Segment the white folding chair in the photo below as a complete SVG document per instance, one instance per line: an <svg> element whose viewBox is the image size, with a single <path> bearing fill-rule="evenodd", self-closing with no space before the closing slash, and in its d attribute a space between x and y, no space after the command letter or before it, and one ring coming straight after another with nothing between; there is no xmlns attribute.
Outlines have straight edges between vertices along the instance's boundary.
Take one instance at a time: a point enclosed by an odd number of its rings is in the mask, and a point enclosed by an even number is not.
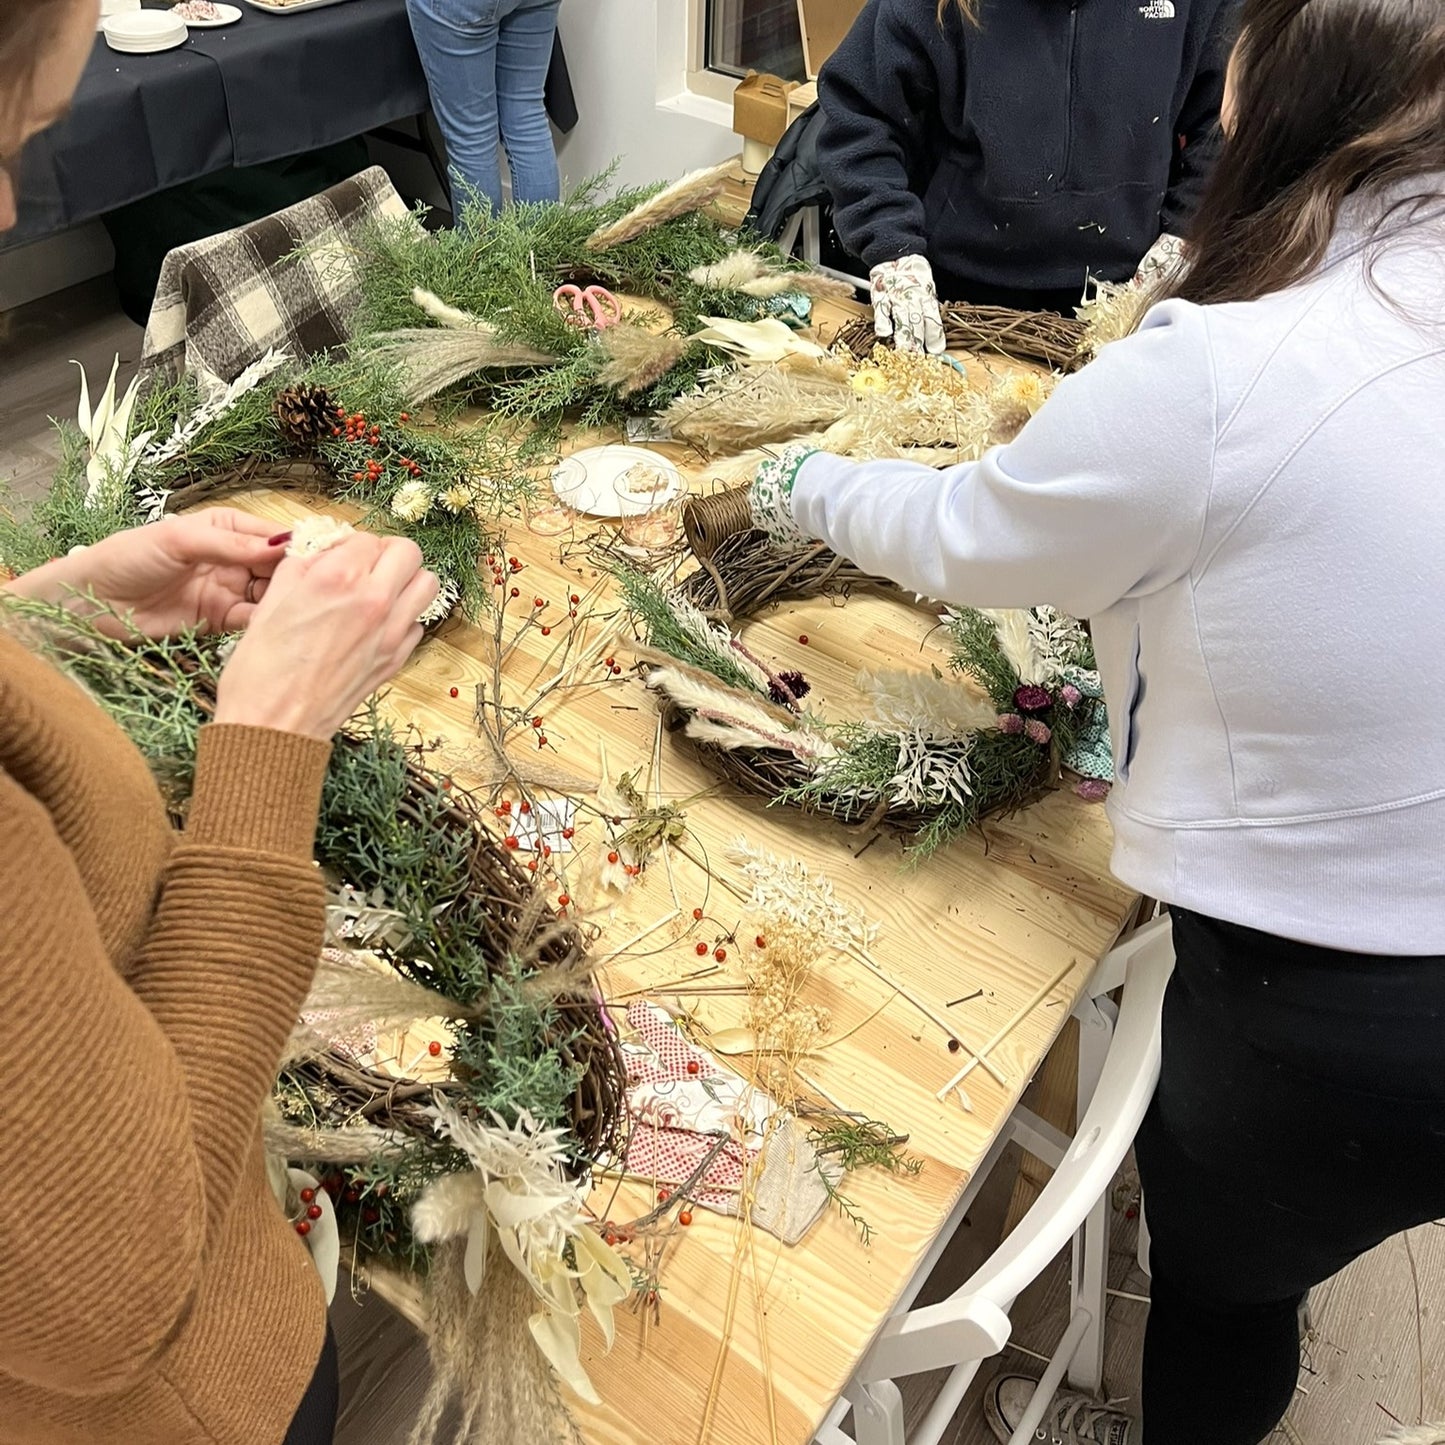
<svg viewBox="0 0 1445 1445"><path fill-rule="evenodd" d="M858 277L821 263L821 239L822 213L817 205L801 207L789 220L777 241L779 248L785 255L796 256L823 273L850 284L866 292L871 285L867 277Z"/></svg>
<svg viewBox="0 0 1445 1445"><path fill-rule="evenodd" d="M1010 1311L1021 1292L1046 1269L1066 1244L1072 1244L1071 1318L1009 1445L1028 1445L1066 1373L1074 1387L1095 1393L1101 1387L1111 1185L1150 1103L1159 1073L1161 1000L1174 963L1168 916L1145 925L1104 957L1074 1015L1080 1019L1080 1124L1072 1140L1025 1109L1019 1107L973 1178L948 1222L821 1429L813 1445L937 1445L983 1362L1003 1350L1011 1335ZM910 1306L998 1158L1012 1139L1055 1169L1035 1204L989 1259L950 1298L918 1309ZM923 1420L906 1436L898 1377L949 1367L943 1388ZM1117 1011L1107 994L1123 985L1123 999ZM851 1415L851 1435L842 1428Z"/></svg>

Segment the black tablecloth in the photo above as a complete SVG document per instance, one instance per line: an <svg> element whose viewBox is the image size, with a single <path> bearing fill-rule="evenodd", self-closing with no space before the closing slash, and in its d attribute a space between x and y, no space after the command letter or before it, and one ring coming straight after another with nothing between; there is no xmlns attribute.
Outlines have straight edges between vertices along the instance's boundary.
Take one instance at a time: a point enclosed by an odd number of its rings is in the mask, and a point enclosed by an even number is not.
<svg viewBox="0 0 1445 1445"><path fill-rule="evenodd" d="M192 30L184 47L140 57L116 53L99 37L68 117L32 143L22 161L20 223L3 242L12 246L87 220L166 188L233 166L250 166L310 151L427 110L429 99L403 0L346 0L331 7L277 16L243 5L243 19L228 28ZM548 80L548 107L564 130L576 121L566 66L558 46Z"/></svg>

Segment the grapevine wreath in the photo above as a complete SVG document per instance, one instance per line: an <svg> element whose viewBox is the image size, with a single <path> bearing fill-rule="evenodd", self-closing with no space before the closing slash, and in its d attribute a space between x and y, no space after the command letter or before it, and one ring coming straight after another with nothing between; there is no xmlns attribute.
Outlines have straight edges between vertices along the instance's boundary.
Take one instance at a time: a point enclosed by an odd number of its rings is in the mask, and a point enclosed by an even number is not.
<svg viewBox="0 0 1445 1445"><path fill-rule="evenodd" d="M1083 795L1102 796L1111 772L1103 701L1089 636L1078 622L1048 607L1006 610L944 609L939 617L952 643L951 667L976 689L933 672L888 670L859 677L873 714L868 721L832 725L808 712L806 674L773 666L751 654L735 630L773 604L870 590L900 595L894 583L866 573L820 544L777 551L752 526L738 492L691 503L686 529L700 567L671 592L639 573L624 574L622 584L646 639L642 659L671 731L687 740L709 769L745 793L861 826L866 839L881 829L906 837L921 857L991 814L1013 810L1059 783L1065 766L1084 777Z"/></svg>

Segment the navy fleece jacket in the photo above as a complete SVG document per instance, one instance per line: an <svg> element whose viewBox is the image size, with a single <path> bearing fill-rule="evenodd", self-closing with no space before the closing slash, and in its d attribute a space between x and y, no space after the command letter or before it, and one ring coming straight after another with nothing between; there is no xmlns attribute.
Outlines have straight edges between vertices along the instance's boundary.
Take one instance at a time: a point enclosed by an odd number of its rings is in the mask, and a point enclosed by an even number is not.
<svg viewBox="0 0 1445 1445"><path fill-rule="evenodd" d="M1018 290L1082 289L1086 276L1126 280L1161 232L1184 233L1214 152L1235 0L982 0L976 27L950 3L940 24L934 0L871 0L822 72L818 89L824 117L818 159L834 199L834 224L844 245L870 266L913 253L928 256L943 296L967 297L970 284Z"/></svg>

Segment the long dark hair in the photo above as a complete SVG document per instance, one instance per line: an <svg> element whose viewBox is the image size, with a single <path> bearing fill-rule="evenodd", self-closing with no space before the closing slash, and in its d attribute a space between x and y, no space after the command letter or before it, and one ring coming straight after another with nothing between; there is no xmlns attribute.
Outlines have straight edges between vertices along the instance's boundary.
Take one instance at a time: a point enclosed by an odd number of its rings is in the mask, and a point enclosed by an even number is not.
<svg viewBox="0 0 1445 1445"><path fill-rule="evenodd" d="M1250 300L1289 287L1320 265L1346 198L1419 179L1419 187L1404 186L1388 212L1437 192L1424 178L1445 171L1445 4L1440 0L1243 0L1240 37L1232 61L1234 118L1189 238L1190 263L1174 287L1174 294L1198 303Z"/></svg>

